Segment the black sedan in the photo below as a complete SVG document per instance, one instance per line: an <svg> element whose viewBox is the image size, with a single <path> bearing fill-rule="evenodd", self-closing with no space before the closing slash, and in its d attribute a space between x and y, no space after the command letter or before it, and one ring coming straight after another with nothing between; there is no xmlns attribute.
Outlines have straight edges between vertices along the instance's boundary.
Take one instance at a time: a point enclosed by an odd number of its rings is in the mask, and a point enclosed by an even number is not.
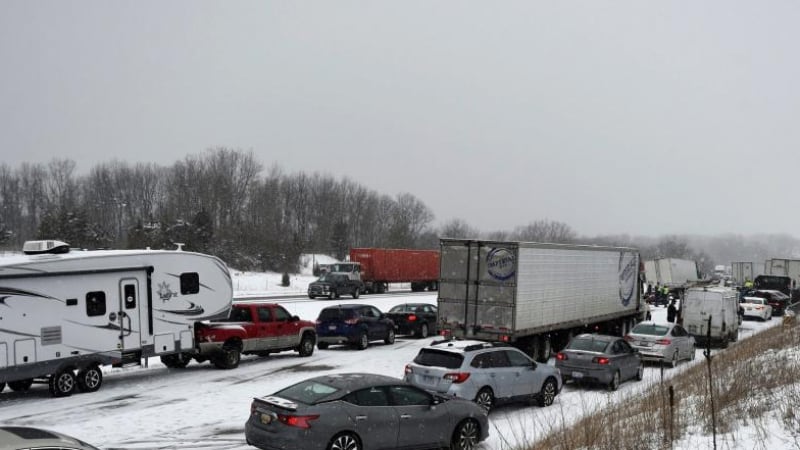
<svg viewBox="0 0 800 450"><path fill-rule="evenodd" d="M381 375L361 373L321 375L295 384L270 395L253 398L249 418L245 425L245 436L248 444L266 450L361 450L365 449L448 448L469 450L488 437L488 411L469 400L437 396L398 379Z"/></svg>
<svg viewBox="0 0 800 450"><path fill-rule="evenodd" d="M396 333L405 335L412 334L419 338L426 338L431 334L436 334L437 314L437 307L431 304L423 303L409 303L393 306L386 315L395 323Z"/></svg>

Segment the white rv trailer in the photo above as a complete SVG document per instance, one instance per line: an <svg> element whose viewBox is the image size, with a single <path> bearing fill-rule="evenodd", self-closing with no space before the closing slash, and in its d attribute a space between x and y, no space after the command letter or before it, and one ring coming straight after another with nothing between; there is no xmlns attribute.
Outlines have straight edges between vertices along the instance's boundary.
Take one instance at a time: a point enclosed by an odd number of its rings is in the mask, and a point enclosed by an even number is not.
<svg viewBox="0 0 800 450"><path fill-rule="evenodd" d="M53 396L69 396L76 386L83 391L96 391L102 382L101 365L139 364L145 357L179 355L194 348L194 324L198 321L227 317L232 301L232 285L229 271L224 262L213 256L179 250L114 250L70 251L68 245L58 241L37 241L25 244L25 255L0 258L0 391L7 383L13 390L27 390L34 381L47 381Z"/></svg>

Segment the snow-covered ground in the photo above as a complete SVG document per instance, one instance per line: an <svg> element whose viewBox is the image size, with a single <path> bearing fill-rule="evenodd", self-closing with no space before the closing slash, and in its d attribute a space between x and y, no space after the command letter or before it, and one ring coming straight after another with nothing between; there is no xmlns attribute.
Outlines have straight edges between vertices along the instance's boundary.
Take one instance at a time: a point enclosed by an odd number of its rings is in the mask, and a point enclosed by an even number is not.
<svg viewBox="0 0 800 450"><path fill-rule="evenodd" d="M29 392L22 394L5 390L0 396L0 424L44 427L78 437L105 449L251 449L244 441L243 426L248 416L252 397L266 394L316 374L362 371L401 377L405 366L429 340L400 337L394 345L373 344L365 352L337 346L324 351L317 350L310 358L300 358L294 353L288 352L263 358L245 356L237 369L226 371L194 362L184 369L168 369L156 358L150 358L147 367L104 368L105 380L101 391L64 398L51 398L45 385L34 385ZM520 405L501 407L490 414L490 438L480 446L484 449L512 449L534 440L549 427L564 422L570 422L611 402L623 400L660 381L660 369L651 366L646 368L644 382L624 382L619 391L611 393L599 388L566 386L553 405L547 408ZM242 298L263 296L275 298L294 314L306 319L315 319L320 309L331 304L329 300L309 300L305 298L281 298L289 294L304 293L308 283L314 279L309 270L292 277L290 287L280 287L281 275L233 272L235 296ZM411 301L436 302L436 293L412 293L408 291L383 295L364 295L357 302L372 304L385 311L395 304ZM764 434L739 429L735 448L762 448L763 443L754 439ZM710 438L694 437L678 448L710 448ZM746 321L741 329L743 338L771 324ZM684 363L675 369L665 371L666 377L679 376L689 363ZM665 320L666 308L654 308L654 320ZM794 448L781 446L778 438L769 448ZM703 360L699 352L694 364Z"/></svg>

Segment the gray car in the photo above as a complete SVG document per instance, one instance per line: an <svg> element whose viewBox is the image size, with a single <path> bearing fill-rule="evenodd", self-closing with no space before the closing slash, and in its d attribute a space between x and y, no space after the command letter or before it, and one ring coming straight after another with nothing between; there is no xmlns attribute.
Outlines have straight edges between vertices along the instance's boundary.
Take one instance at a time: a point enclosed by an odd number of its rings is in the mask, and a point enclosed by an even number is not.
<svg viewBox="0 0 800 450"><path fill-rule="evenodd" d="M560 369L565 381L588 382L606 385L612 391L618 389L621 382L630 379L641 380L643 376L643 365L640 353L621 337L598 334L583 334L573 337L565 348L556 355L556 367Z"/></svg>
<svg viewBox="0 0 800 450"><path fill-rule="evenodd" d="M468 450L487 438L489 430L486 410L471 402L434 395L396 378L373 374L351 373L325 375L308 379L267 396L254 398L251 405L249 418L244 427L247 444L266 450L360 450L438 448L444 447Z"/></svg>
<svg viewBox="0 0 800 450"><path fill-rule="evenodd" d="M695 356L695 339L680 325L673 323L658 323L651 321L638 323L624 338L638 351L644 361L650 361L665 362L672 367L676 367L680 360L693 360Z"/></svg>
<svg viewBox="0 0 800 450"><path fill-rule="evenodd" d="M435 392L474 401L489 410L497 403L520 401L528 402L534 401L540 406L550 406L562 388L562 379L558 370L552 366L535 362L521 351L507 344L467 340L438 340L420 350L414 361L405 367L405 380L421 388Z"/></svg>

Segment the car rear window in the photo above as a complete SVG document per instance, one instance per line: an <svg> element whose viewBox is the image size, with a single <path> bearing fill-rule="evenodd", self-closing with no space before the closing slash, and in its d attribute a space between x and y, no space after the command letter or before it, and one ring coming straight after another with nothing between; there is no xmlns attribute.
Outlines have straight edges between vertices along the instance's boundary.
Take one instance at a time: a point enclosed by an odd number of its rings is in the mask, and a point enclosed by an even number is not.
<svg viewBox="0 0 800 450"><path fill-rule="evenodd" d="M597 352L605 352L607 347L609 346L610 342L602 340L598 340L589 338L576 338L571 341L567 347L567 349L571 350L575 350Z"/></svg>
<svg viewBox="0 0 800 450"><path fill-rule="evenodd" d="M669 330L668 326L652 324L639 324L634 327L631 331L631 333L638 334L646 335L661 336L666 335Z"/></svg>
<svg viewBox="0 0 800 450"><path fill-rule="evenodd" d="M455 369L461 367L464 358L462 354L432 349L422 348L414 360L415 363L425 366L429 366L442 367L450 369Z"/></svg>
<svg viewBox="0 0 800 450"><path fill-rule="evenodd" d="M323 309L320 313L318 320L323 321L337 321L346 319L351 318L355 315L353 310L347 310L339 308L331 308L329 309Z"/></svg>
<svg viewBox="0 0 800 450"><path fill-rule="evenodd" d="M297 402L308 404L314 404L333 395L340 390L329 385L318 382L319 381L306 380L279 391L274 394L279 397Z"/></svg>
<svg viewBox="0 0 800 450"><path fill-rule="evenodd" d="M409 312L413 311L413 308L407 305L399 305L392 307L389 311L390 313L394 313Z"/></svg>

